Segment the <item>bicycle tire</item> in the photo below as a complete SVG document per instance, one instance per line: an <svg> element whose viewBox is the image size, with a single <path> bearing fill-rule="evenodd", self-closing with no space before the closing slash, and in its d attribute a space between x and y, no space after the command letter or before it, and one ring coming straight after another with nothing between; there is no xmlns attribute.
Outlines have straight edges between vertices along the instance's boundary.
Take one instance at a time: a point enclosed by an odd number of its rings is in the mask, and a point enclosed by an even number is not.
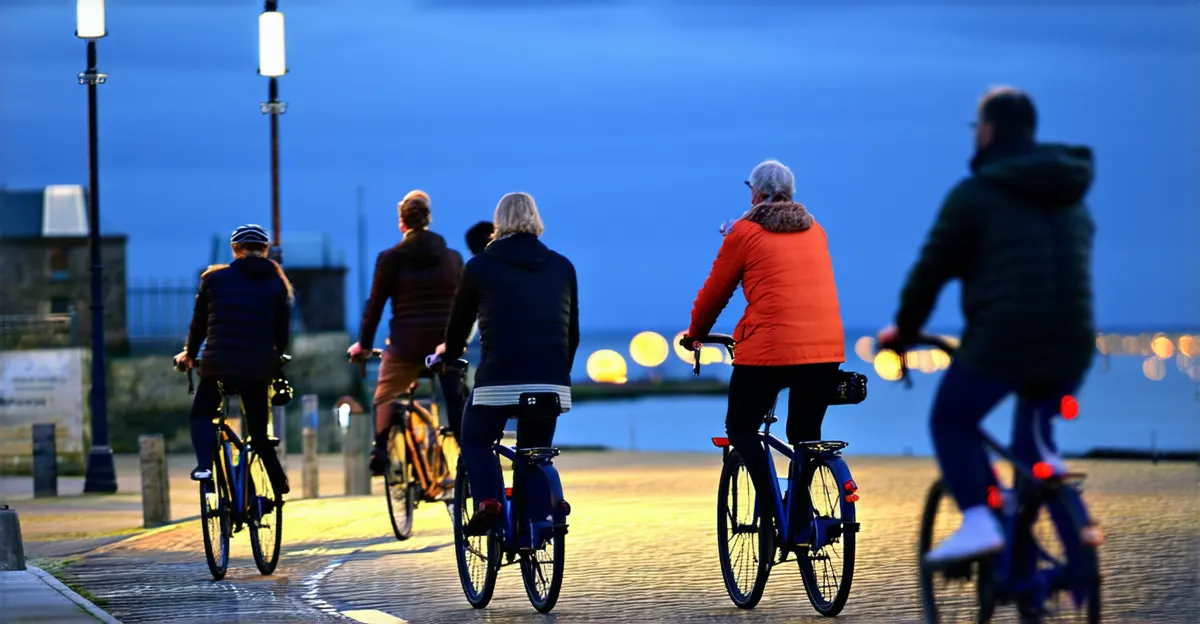
<svg viewBox="0 0 1200 624"><path fill-rule="evenodd" d="M247 483L247 513L252 551L256 566L262 575L271 575L278 566L283 526L282 519L283 502L281 496L275 493L261 458L252 454Z"/></svg>
<svg viewBox="0 0 1200 624"><path fill-rule="evenodd" d="M222 580L227 573L229 553L229 516L225 499L217 482L222 471L218 469L213 472L213 479L198 482L199 488L202 530L204 542L206 563L214 580Z"/></svg>
<svg viewBox="0 0 1200 624"><path fill-rule="evenodd" d="M460 580L467 601L474 608L481 609L487 606L493 595L500 562L500 549L497 535L491 530L487 535L472 539L478 539L486 553L479 553L479 546L468 543L467 539L463 534L463 528L474 513L474 501L470 495L465 464L460 457L456 478L453 521L455 553ZM472 576L472 568L468 559L468 547L472 548L476 555L482 554L483 575L478 586Z"/></svg>
<svg viewBox="0 0 1200 624"><path fill-rule="evenodd" d="M415 501L415 493L412 486L411 472L412 468L411 464L407 459L407 444L403 425L393 425L390 431L388 445L389 465L385 472L385 496L387 500L389 516L394 535L400 542L412 536Z"/></svg>
<svg viewBox="0 0 1200 624"><path fill-rule="evenodd" d="M837 476L839 472L833 462L844 463L839 459L823 459L812 471L808 471L805 487L808 487L813 501L817 500L817 493L813 491L813 484L819 472L821 474L822 496L830 518L840 519L841 534L835 540L814 553L810 548L797 553L797 562L805 589L810 603L817 612L826 617L835 617L842 611L848 599L853 579L856 547L856 532L854 503L845 499L852 493L845 490L845 486ZM842 552L838 557L841 563L840 577L835 575L836 564L831 563L827 566L822 566L822 576L827 579L832 575L840 580L831 600L821 586L812 558L824 555L825 559L817 559L831 562L835 553L834 544L841 544Z"/></svg>
<svg viewBox="0 0 1200 624"><path fill-rule="evenodd" d="M918 557L919 581L922 598L922 605L926 623L935 624L944 621L956 623L966 621L965 615L944 619L942 615L943 608L939 608L935 583L939 575L945 575L944 571L933 570L923 565L924 555L933 548L935 524L939 508L944 500L954 505L944 481L939 479L930 488L923 513L919 536ZM974 606L967 608L967 612L973 614L970 619L982 623L990 621L995 604L995 581L990 560L978 560L964 563L953 578L969 585L974 582L975 587L974 596L970 599ZM950 593L947 587L941 594Z"/></svg>
<svg viewBox="0 0 1200 624"><path fill-rule="evenodd" d="M775 531L771 523L763 521L756 511L751 512L751 523L748 528L740 526L733 514L739 512L736 500L733 511L728 504L732 484L735 497L738 487L748 487L753 491L753 486L743 460L736 451L730 450L725 456L718 490L717 513L717 544L723 580L730 598L737 607L744 609L753 609L761 600L770 572L775 552ZM737 578L730 552L729 524L732 518L739 535L756 534L758 539L755 577L749 584L749 591L745 590ZM737 483L740 473L747 475L743 483Z"/></svg>
<svg viewBox="0 0 1200 624"><path fill-rule="evenodd" d="M1065 597L1073 602L1071 598L1062 595L1072 589L1083 591L1082 608L1059 616L1057 608L1041 615L1041 621L1079 621L1094 624L1101 621L1101 592L1098 554L1095 546L1083 542L1082 536L1085 526L1088 522L1086 508L1079 493L1069 485L1064 484L1048 494L1040 506L1048 512L1053 527L1066 555L1066 569L1069 585L1067 590L1059 589L1052 596L1056 601ZM1046 548L1038 544L1039 553L1046 554Z"/></svg>
<svg viewBox="0 0 1200 624"><path fill-rule="evenodd" d="M539 580L546 582L542 573L543 565L537 557L538 552L544 551L547 544L543 544L543 548L536 551L521 553L520 567L524 586L531 604L539 613L549 613L555 606L559 597L563 579L565 551L565 531L556 528L550 544L554 558L550 561L551 573L544 595L539 591L538 584Z"/></svg>

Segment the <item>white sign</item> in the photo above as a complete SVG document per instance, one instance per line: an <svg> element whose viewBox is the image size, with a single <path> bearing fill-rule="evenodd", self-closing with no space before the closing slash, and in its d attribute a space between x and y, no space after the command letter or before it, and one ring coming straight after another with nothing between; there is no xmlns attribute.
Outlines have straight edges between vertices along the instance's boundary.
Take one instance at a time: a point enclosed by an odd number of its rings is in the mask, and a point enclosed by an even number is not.
<svg viewBox="0 0 1200 624"><path fill-rule="evenodd" d="M84 449L84 432L83 349L54 349L50 350L0 351L0 456L10 463L15 458L29 457L32 452L32 425L52 423L56 425L57 452L61 454L83 453Z"/></svg>

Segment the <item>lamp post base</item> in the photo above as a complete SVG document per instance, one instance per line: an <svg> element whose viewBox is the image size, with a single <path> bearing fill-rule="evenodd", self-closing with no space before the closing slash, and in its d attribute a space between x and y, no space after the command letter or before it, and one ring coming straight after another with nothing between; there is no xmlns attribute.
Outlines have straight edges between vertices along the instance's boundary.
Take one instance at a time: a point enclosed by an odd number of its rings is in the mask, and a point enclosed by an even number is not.
<svg viewBox="0 0 1200 624"><path fill-rule="evenodd" d="M110 494L117 492L117 485L114 460L111 448L107 446L93 446L88 455L84 489L84 493L99 493Z"/></svg>

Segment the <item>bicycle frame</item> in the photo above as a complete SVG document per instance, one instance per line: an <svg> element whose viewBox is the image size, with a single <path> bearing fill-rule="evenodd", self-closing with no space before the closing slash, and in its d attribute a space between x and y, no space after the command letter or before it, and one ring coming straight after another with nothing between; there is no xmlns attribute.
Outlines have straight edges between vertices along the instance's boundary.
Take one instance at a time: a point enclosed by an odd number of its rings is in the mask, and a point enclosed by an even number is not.
<svg viewBox="0 0 1200 624"><path fill-rule="evenodd" d="M523 499L521 495L523 491L522 482L526 478L525 472L532 468L540 469L546 477L549 491L551 496L550 507L553 514L563 500L561 482L557 471L550 462L540 466L535 464L532 457L521 457L516 449L498 443L494 447L497 458L504 457L512 462L513 470L513 486L511 490L504 487L503 472L500 476L500 485L505 494L502 501L502 513L504 520L504 531L503 548L505 552L514 553L523 548L533 547L534 531L533 521L521 515ZM516 530L523 527L527 530L523 531Z"/></svg>
<svg viewBox="0 0 1200 624"><path fill-rule="evenodd" d="M224 404L217 422L217 432L223 434L223 441L220 446L221 460L219 469L226 473L228 486L231 491L226 492L233 521L240 527L246 520L245 511L248 507L246 483L250 464L253 458L253 453L248 444L242 441L227 423L228 405ZM232 452L238 450L239 462L234 465ZM222 397L223 404L228 401L228 397Z"/></svg>
<svg viewBox="0 0 1200 624"><path fill-rule="evenodd" d="M435 440L432 445L440 452L442 441L435 438L441 434L438 422L433 418L432 413L424 409L415 398L411 398L402 404L406 416L403 424L404 428L407 454L416 470L416 475L424 492L436 494L435 490L440 489L440 483L434 483L429 458L426 454L418 451L418 446L411 422L411 418L417 418L421 420L421 424L434 432Z"/></svg>

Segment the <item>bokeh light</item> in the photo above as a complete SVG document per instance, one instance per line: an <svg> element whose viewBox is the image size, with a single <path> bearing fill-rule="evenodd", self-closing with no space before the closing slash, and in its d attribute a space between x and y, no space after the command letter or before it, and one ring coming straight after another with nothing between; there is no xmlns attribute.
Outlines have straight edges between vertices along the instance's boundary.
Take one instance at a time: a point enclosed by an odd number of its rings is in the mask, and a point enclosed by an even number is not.
<svg viewBox="0 0 1200 624"><path fill-rule="evenodd" d="M1181 354L1190 357L1196 357L1200 341L1194 336L1186 334L1180 336L1178 340L1178 349Z"/></svg>
<svg viewBox="0 0 1200 624"><path fill-rule="evenodd" d="M1150 356L1143 361L1142 370L1145 376L1149 379L1155 381L1161 381L1166 376L1166 368L1164 360L1155 356Z"/></svg>
<svg viewBox="0 0 1200 624"><path fill-rule="evenodd" d="M686 331L682 331L677 333L672 342L671 345L676 356L682 361L690 365L693 364L693 352L686 349L680 345L680 341L686 333Z"/></svg>
<svg viewBox="0 0 1200 624"><path fill-rule="evenodd" d="M1126 354L1133 354L1138 353L1138 339L1134 336L1126 336L1121 338L1120 346L1123 353Z"/></svg>
<svg viewBox="0 0 1200 624"><path fill-rule="evenodd" d="M867 363L873 363L875 355L875 341L873 337L867 336L862 336L856 342L854 348L856 355L863 361Z"/></svg>
<svg viewBox="0 0 1200 624"><path fill-rule="evenodd" d="M700 361L702 365L715 364L724 362L726 349L722 346L703 346L700 355Z"/></svg>
<svg viewBox="0 0 1200 624"><path fill-rule="evenodd" d="M607 383L622 384L627 382L627 366L624 359L618 352L606 349L597 351L590 355L586 364L587 374L592 381L599 383Z"/></svg>
<svg viewBox="0 0 1200 624"><path fill-rule="evenodd" d="M632 360L640 366L652 368L663 364L669 355L669 346L665 338L656 332L645 331L636 335L631 341L629 349Z"/></svg>
<svg viewBox="0 0 1200 624"><path fill-rule="evenodd" d="M893 350L885 349L878 352L875 356L873 363L876 374L881 378L887 381L895 381L901 378L901 361L899 356Z"/></svg>
<svg viewBox="0 0 1200 624"><path fill-rule="evenodd" d="M931 352L931 357L937 370L944 370L948 368L952 360L952 358L945 352L939 349L933 349Z"/></svg>
<svg viewBox="0 0 1200 624"><path fill-rule="evenodd" d="M1158 334L1151 339L1150 348L1154 355L1164 360L1169 359L1174 355L1175 347L1171 340L1164 334Z"/></svg>

